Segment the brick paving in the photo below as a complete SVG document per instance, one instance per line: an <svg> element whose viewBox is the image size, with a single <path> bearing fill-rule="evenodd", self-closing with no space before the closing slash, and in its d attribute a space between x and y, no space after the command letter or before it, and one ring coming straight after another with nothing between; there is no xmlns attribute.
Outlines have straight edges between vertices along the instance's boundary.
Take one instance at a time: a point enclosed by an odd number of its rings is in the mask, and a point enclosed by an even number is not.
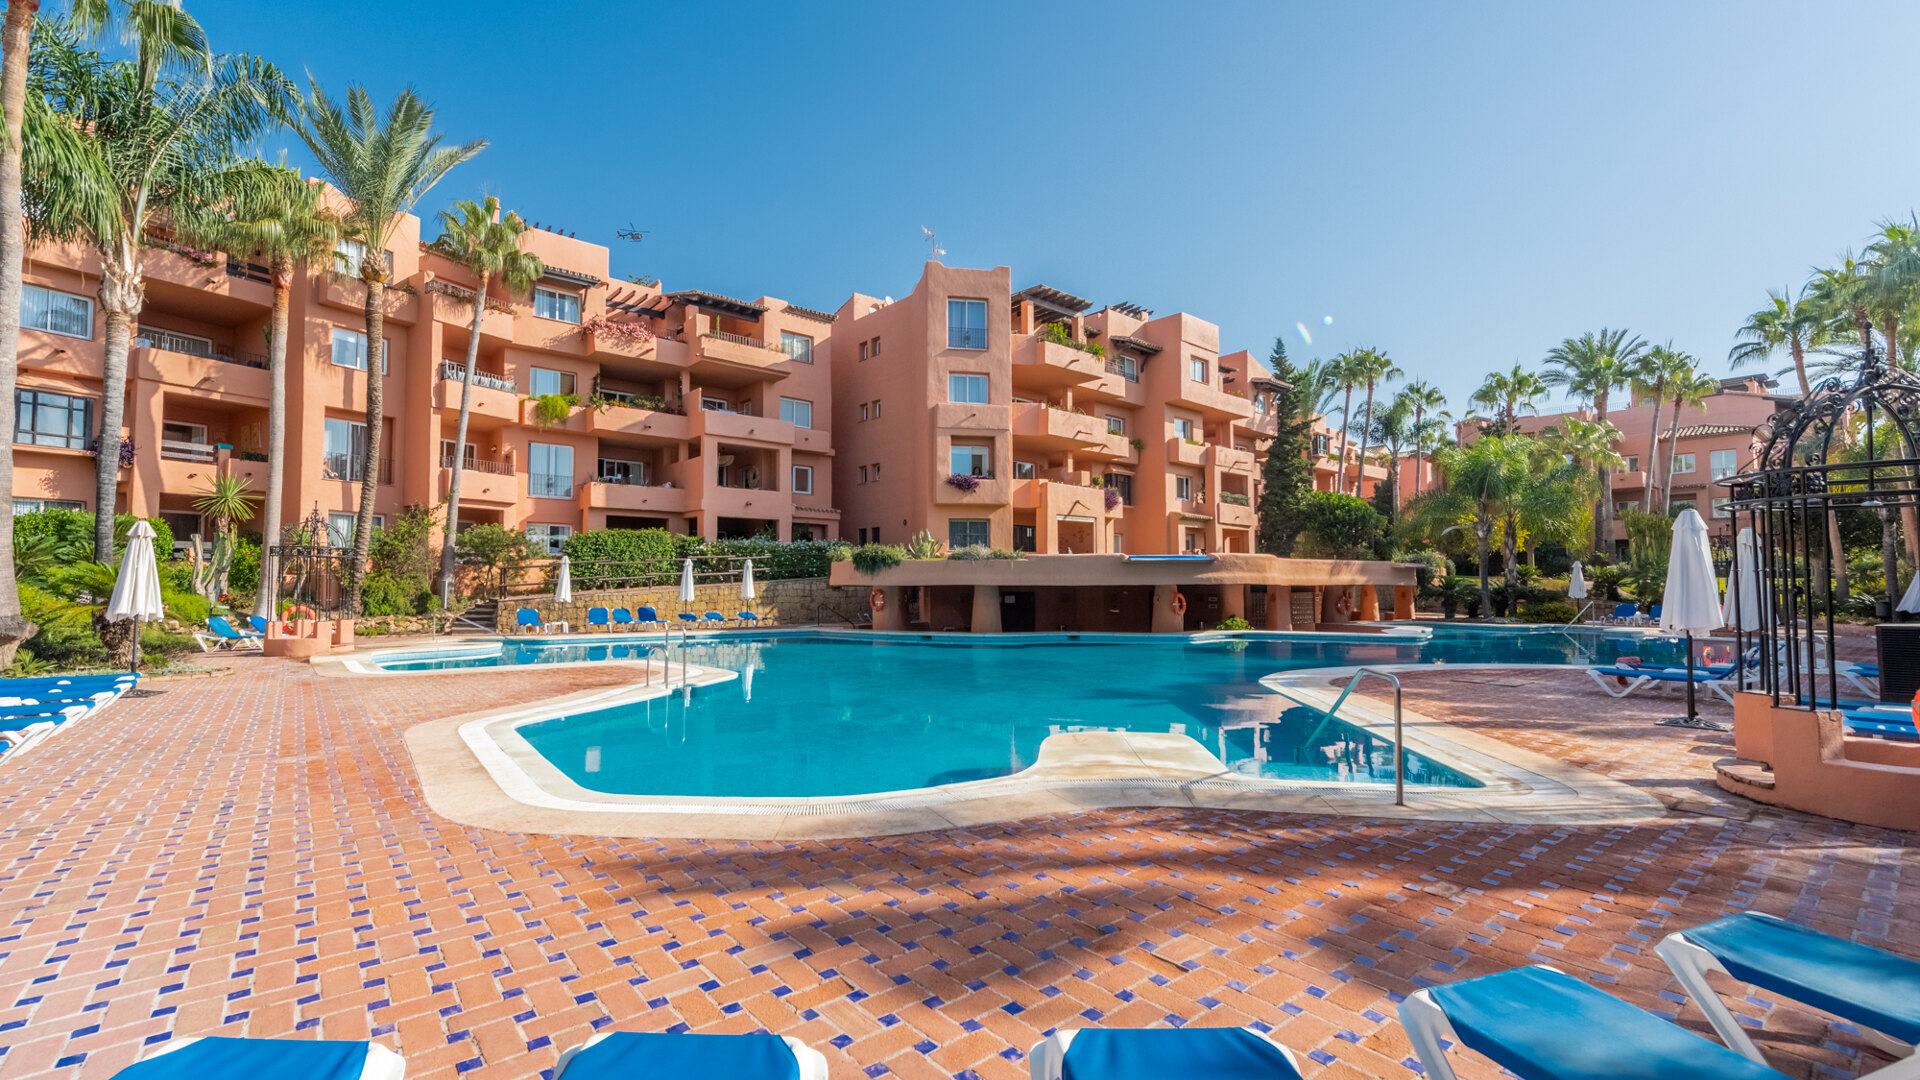
<svg viewBox="0 0 1920 1080"><path fill-rule="evenodd" d="M764 845L501 834L449 823L423 805L400 733L421 721L622 680L621 672L525 670L360 680L326 679L287 661L242 658L231 677L177 682L155 697L125 700L0 772L0 1078L107 1076L156 1043L191 1034L376 1038L405 1055L410 1077L532 1078L549 1072L560 1050L601 1029L781 1032L821 1048L835 1077L1022 1078L1027 1047L1059 1025L1267 1025L1304 1056L1309 1077L1417 1076L1392 1006L1417 986L1546 961L1704 1032L1650 948L1664 933L1751 906L1920 957L1913 836L1736 805L1717 816L1701 786L1724 739L1656 729L1567 674L1527 675L1527 686L1489 686L1486 672L1413 676L1412 706L1672 795L1687 811L1645 827L1508 827L1211 811L1101 811L976 830L862 841ZM1790 1076L1849 1077L1886 1063L1849 1027L1756 995L1736 1004ZM1456 1055L1463 1078L1498 1075L1485 1060Z"/></svg>

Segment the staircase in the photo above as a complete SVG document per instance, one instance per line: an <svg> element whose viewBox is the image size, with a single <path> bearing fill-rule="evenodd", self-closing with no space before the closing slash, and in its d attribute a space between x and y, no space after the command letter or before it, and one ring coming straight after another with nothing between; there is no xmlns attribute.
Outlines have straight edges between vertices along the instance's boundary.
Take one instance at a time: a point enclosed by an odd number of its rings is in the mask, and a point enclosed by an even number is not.
<svg viewBox="0 0 1920 1080"><path fill-rule="evenodd" d="M452 621L448 631L450 635L497 634L497 618L499 603L495 600L473 605Z"/></svg>

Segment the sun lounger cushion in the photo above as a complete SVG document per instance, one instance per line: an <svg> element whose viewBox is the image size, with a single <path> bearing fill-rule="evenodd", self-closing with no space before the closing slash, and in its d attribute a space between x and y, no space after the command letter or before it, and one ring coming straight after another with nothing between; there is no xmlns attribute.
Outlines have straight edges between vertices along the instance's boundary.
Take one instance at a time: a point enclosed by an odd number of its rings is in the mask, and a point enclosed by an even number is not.
<svg viewBox="0 0 1920 1080"><path fill-rule="evenodd" d="M1529 967L1434 987L1429 992L1465 1045L1526 1080L1781 1080L1781 1075L1721 1045L1658 1018L1566 974L1542 967Z"/></svg>
<svg viewBox="0 0 1920 1080"><path fill-rule="evenodd" d="M329 1041L302 1039L258 1039L205 1037L172 1052L156 1055L121 1070L116 1076L122 1080L256 1080L265 1075L281 1080L359 1080L365 1069L370 1048L367 1042Z"/></svg>
<svg viewBox="0 0 1920 1080"><path fill-rule="evenodd" d="M721 1077L730 1080L799 1080L800 1066L791 1048L779 1037L771 1034L711 1035L617 1032L575 1053L555 1080L633 1080L639 1076L652 1080L707 1080Z"/></svg>
<svg viewBox="0 0 1920 1080"><path fill-rule="evenodd" d="M1684 931L1685 939L1713 954L1733 977L1865 1025L1908 1043L1920 1042L1920 964L1888 952L1757 913L1742 913Z"/></svg>
<svg viewBox="0 0 1920 1080"><path fill-rule="evenodd" d="M1298 1080L1299 1074L1278 1048L1244 1028L1187 1028L1175 1029L1083 1029L1076 1032L1062 1063L1062 1080L1162 1080L1169 1077L1201 1076L1211 1080Z"/></svg>

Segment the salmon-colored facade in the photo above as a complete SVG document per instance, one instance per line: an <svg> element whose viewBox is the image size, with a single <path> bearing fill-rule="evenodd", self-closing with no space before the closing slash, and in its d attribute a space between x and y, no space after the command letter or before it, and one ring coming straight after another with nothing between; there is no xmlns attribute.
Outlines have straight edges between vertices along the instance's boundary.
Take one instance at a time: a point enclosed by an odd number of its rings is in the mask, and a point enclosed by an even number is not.
<svg viewBox="0 0 1920 1080"><path fill-rule="evenodd" d="M836 484L843 511L843 534L857 541L905 542L923 530L950 547L977 544L1040 553L1249 552L1253 550L1257 431L1247 383L1219 354L1218 327L1185 313L1156 318L1135 306L1111 306L1094 312L1089 302L1045 285L1012 292L1010 271L951 268L930 261L911 295L897 301L856 294L838 311L834 341Z"/></svg>
<svg viewBox="0 0 1920 1080"><path fill-rule="evenodd" d="M466 449L453 450L472 309L473 276L420 240L420 222L409 216L392 240L383 436L374 479L381 518L444 501L454 466L463 467L460 519L525 528L552 547L582 529L656 526L713 538L760 533L828 538L840 532L832 494L830 316L765 297L751 301L608 279L609 249L552 232L529 231L522 243L548 267L532 295L511 297L495 286L482 321ZM155 248L145 255L147 301L130 359L125 434L133 445L132 464L120 471L116 510L165 516L181 541L202 527L193 505L218 471L240 474L265 491L268 391L265 336L274 297L265 267ZM103 349L97 260L79 249L41 247L27 261L28 321L21 334L20 416L14 442L16 510L56 506L91 510ZM359 502L358 453L364 435L366 382L361 283L323 267L303 267L291 291L284 522L318 511L341 537ZM533 397L571 394L581 404L542 424Z"/></svg>

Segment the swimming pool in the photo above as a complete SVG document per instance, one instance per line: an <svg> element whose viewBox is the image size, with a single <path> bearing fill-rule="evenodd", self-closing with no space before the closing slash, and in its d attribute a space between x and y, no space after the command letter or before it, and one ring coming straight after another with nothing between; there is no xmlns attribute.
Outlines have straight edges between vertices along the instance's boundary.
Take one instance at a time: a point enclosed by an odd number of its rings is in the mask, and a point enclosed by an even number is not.
<svg viewBox="0 0 1920 1080"><path fill-rule="evenodd" d="M615 795L792 798L872 794L1008 776L1032 765L1048 735L1081 731L1163 732L1190 736L1241 776L1383 785L1392 783L1392 745L1363 730L1288 701L1260 685L1261 678L1281 671L1360 664L1453 663L1559 663L1659 655L1656 638L1597 632L1442 632L1388 635L1228 635L1170 639L1141 636L931 637L803 633L694 639L685 650L690 664L739 672L739 679L637 702L520 724L515 731L543 758L581 788ZM377 666L386 671L447 670L633 658L647 645L634 640L591 643L507 640L497 652L396 657ZM1475 779L1409 751L1407 781L1437 787L1478 787Z"/></svg>

